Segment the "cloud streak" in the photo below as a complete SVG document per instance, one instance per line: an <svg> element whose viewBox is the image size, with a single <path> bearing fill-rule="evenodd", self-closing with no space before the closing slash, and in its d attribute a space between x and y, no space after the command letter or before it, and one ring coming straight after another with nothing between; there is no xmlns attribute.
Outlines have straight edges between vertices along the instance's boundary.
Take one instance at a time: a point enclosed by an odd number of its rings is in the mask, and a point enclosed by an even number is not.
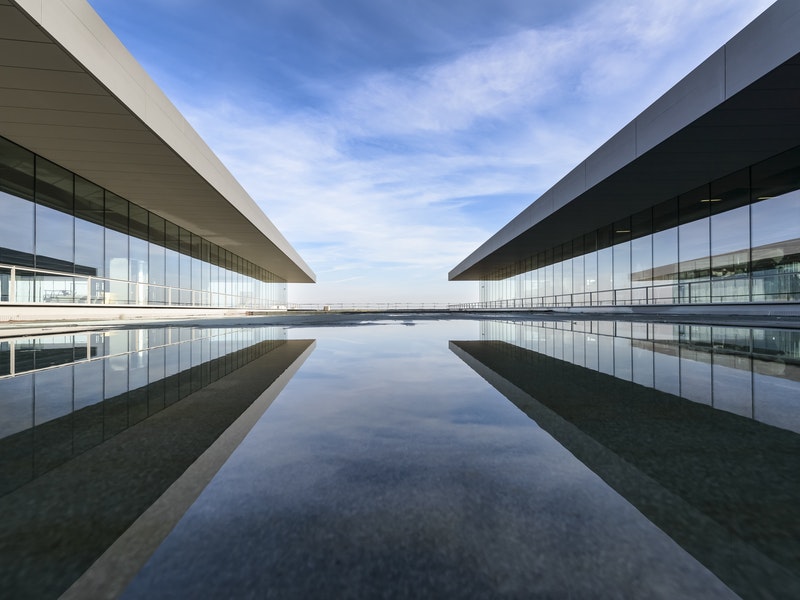
<svg viewBox="0 0 800 600"><path fill-rule="evenodd" d="M207 86L200 95L190 86L167 90L174 101L320 277L317 286L291 286L292 300L321 302L461 301L477 297L477 285L446 283L446 272L766 7L770 2L731 3L727 0L676 0L672 2L594 1L565 21L510 31L475 45L468 37L454 53L399 68L369 69L348 77L345 90L339 80L318 81L315 103L274 103L275 89L262 97L238 96L233 89Z"/></svg>

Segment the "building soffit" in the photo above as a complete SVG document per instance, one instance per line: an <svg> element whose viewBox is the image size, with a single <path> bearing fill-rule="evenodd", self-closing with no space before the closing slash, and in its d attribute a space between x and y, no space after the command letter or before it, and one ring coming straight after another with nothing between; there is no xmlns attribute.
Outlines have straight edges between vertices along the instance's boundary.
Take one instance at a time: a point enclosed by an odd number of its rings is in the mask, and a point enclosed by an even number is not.
<svg viewBox="0 0 800 600"><path fill-rule="evenodd" d="M315 274L125 48L85 0L0 0L0 134L93 182L181 226L291 282L314 282Z"/></svg>
<svg viewBox="0 0 800 600"><path fill-rule="evenodd" d="M448 273L450 280L490 279L497 270L577 237L800 144L800 38L795 34L800 26L800 3L779 0L720 49Z"/></svg>

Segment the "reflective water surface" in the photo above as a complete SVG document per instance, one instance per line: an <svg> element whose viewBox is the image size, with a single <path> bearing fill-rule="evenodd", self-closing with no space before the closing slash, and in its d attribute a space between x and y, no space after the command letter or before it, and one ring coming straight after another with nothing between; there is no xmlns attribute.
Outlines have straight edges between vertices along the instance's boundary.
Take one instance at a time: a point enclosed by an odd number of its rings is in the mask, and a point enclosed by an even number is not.
<svg viewBox="0 0 800 600"><path fill-rule="evenodd" d="M719 597L800 597L800 469L800 331L605 321L419 321L365 323L356 327L153 328L2 340L0 353L0 597L127 597Z"/></svg>

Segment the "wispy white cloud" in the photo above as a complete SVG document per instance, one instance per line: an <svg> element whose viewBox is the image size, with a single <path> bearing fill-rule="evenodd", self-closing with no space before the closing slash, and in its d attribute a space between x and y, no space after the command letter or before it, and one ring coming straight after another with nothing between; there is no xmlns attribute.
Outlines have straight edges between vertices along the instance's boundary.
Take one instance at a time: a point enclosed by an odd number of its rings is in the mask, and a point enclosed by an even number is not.
<svg viewBox="0 0 800 600"><path fill-rule="evenodd" d="M467 53L448 63L431 65L400 73L382 73L371 76L342 100L342 114L349 122L362 124L360 128L373 135L407 135L413 133L439 133L468 129L478 118L496 119L546 99L558 86L558 66L571 62L577 49L558 31L533 31L521 32L481 49Z"/></svg>
<svg viewBox="0 0 800 600"><path fill-rule="evenodd" d="M231 91L207 89L201 102L187 89L173 95L185 114L320 277L316 288L291 291L294 298L321 301L463 300L475 298L477 285L446 284L447 271L722 43L770 3L764 0L736 4L725 0L619 1L593 3L568 25L519 31L475 48L466 43L463 52L451 58L397 70L366 73L348 90L325 99L326 109L281 109L245 101L231 102ZM496 205L489 210L479 204L480 197Z"/></svg>

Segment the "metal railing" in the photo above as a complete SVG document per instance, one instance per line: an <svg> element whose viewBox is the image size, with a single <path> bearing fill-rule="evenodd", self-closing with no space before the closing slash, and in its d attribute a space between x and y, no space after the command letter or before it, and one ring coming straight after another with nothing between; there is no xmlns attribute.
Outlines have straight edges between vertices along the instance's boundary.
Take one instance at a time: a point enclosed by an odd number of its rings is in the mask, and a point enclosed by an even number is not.
<svg viewBox="0 0 800 600"><path fill-rule="evenodd" d="M548 309L564 307L585 307L663 305L769 302L797 302L800 298L800 276L794 272L769 275L755 275L751 277L723 278L601 291L479 301L455 305L452 309Z"/></svg>
<svg viewBox="0 0 800 600"><path fill-rule="evenodd" d="M200 290L152 283L108 278L13 265L0 264L0 303L27 304L105 305L132 306L210 307L219 308L276 309L285 307L285 302L265 302L245 292L235 293L207 290Z"/></svg>
<svg viewBox="0 0 800 600"><path fill-rule="evenodd" d="M372 303L291 303L287 306L289 310L303 311L310 311L333 312L340 311L344 312L351 311L376 312L399 311L445 311L454 310L455 304L445 303L412 303L392 302L380 303L374 302Z"/></svg>

